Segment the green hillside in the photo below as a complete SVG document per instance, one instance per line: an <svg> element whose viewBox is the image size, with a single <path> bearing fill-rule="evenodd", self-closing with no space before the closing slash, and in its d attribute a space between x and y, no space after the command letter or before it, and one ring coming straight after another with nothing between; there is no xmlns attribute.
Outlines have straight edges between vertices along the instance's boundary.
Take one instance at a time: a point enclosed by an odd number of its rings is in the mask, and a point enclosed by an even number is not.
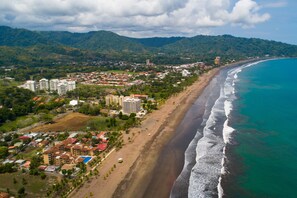
<svg viewBox="0 0 297 198"><path fill-rule="evenodd" d="M141 53L146 51L144 46L139 43L128 38L116 34L112 32L106 31L99 31L95 32L81 33L57 32L39 32L45 38L52 40L61 44L82 49L98 51L103 52L112 52L110 51L119 52L137 52Z"/></svg>
<svg viewBox="0 0 297 198"><path fill-rule="evenodd" d="M271 55L269 56L297 56L297 46L293 45L286 44L279 42L265 40L261 39L251 38L249 39L245 38L241 38L228 35L218 36L204 36L201 35L190 38L186 38L171 44L164 46L163 50L173 53L183 53L191 54L199 56L207 56L211 55L226 56L247 57Z"/></svg>
<svg viewBox="0 0 297 198"><path fill-rule="evenodd" d="M220 56L224 59L242 59L250 57L262 57L266 55L296 57L297 55L297 46L284 43L253 38L241 38L228 35L218 36L204 36L200 35L190 38L180 37L162 38L158 37L150 38L130 38L118 35L112 32L106 31L96 31L85 33L76 33L56 31L33 31L22 29L15 29L4 26L0 26L0 65L22 65L26 64L34 66L37 65L70 65L74 62L79 63L83 62L87 64L94 61L109 60L122 60L142 63L149 57L155 64L177 64L194 61L206 61L211 62L215 56Z"/></svg>
<svg viewBox="0 0 297 198"><path fill-rule="evenodd" d="M47 44L45 45L52 44L52 42L51 41L45 38L38 33L33 31L31 31L24 29L15 29L5 26L0 26L0 46L12 46L25 47L34 45L39 44Z"/></svg>

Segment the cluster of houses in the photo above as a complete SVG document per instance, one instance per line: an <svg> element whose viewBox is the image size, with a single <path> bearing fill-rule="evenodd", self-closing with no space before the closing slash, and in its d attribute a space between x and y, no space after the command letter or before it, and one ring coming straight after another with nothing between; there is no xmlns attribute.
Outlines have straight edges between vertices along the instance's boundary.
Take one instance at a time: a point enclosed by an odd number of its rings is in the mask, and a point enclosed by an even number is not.
<svg viewBox="0 0 297 198"><path fill-rule="evenodd" d="M89 73L69 74L68 76L71 80L79 82L83 84L96 85L100 85L117 86L121 86L128 85L129 82L133 75L125 73L102 72L91 72Z"/></svg>
<svg viewBox="0 0 297 198"><path fill-rule="evenodd" d="M10 153L14 153L18 152L21 147L26 146L39 147L43 147L47 146L50 142L50 138L48 134L28 133L30 134L28 134L21 136L17 139L21 140L17 142L13 145L8 147L8 152Z"/></svg>
<svg viewBox="0 0 297 198"><path fill-rule="evenodd" d="M53 146L49 148L43 152L43 160L45 165L49 165L49 164L57 166L61 166L67 164L76 164L80 162L87 162L86 159L87 156L94 156L96 151L101 152L105 150L107 148L108 144L108 138L105 136L106 132L102 132L98 134L93 134L93 138L98 139L101 141L96 146L92 146L92 145L79 142L77 138L75 138L75 133L70 135L67 139L61 142L58 142Z"/></svg>
<svg viewBox="0 0 297 198"><path fill-rule="evenodd" d="M22 153L28 147L42 148L44 152L37 152L37 154L42 155L43 161L42 165L38 169L42 171L50 172L54 172L60 166L62 171L63 168L68 169L75 167L77 163L83 162L85 164L89 162L96 153L96 152L100 153L108 148L108 141L107 132L102 132L98 133L92 132L92 139L96 139L98 143L92 146L91 143L92 143L91 139L86 138L82 138L80 142L78 138L77 139L78 133L71 133L68 138L62 141L51 141L57 137L57 134L53 133L29 133L18 137L18 141L13 145L8 147L9 153L13 154ZM27 159L16 159L10 157L1 162L3 164L10 163L14 163L21 169L29 169L31 161Z"/></svg>

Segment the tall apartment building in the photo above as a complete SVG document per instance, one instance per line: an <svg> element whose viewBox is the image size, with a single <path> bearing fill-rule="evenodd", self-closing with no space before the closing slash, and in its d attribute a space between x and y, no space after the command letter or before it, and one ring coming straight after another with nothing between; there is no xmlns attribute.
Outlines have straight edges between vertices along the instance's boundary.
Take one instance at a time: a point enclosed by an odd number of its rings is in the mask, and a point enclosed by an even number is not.
<svg viewBox="0 0 297 198"><path fill-rule="evenodd" d="M57 91L59 95L65 95L66 94L68 90L68 85L66 81L66 83L64 82L60 82L57 87Z"/></svg>
<svg viewBox="0 0 297 198"><path fill-rule="evenodd" d="M125 98L128 98L126 97L125 97L121 95L121 96L112 95L108 95L105 97L105 101L107 106L112 105L117 105L122 107L123 106L123 102Z"/></svg>
<svg viewBox="0 0 297 198"><path fill-rule="evenodd" d="M55 79L51 79L50 82L50 90L53 91L57 91L59 95L63 95L66 94L67 91L71 91L75 89L76 89L76 82L74 81L61 80Z"/></svg>
<svg viewBox="0 0 297 198"><path fill-rule="evenodd" d="M68 91L71 91L75 89L76 87L76 82L74 81L69 81L67 82L68 86L67 87Z"/></svg>
<svg viewBox="0 0 297 198"><path fill-rule="evenodd" d="M36 88L37 90L36 86L36 82L32 80L28 80L27 82L26 80L25 87L25 88L30 90L34 92L36 92Z"/></svg>
<svg viewBox="0 0 297 198"><path fill-rule="evenodd" d="M141 100L137 98L126 98L125 100L124 98L123 105L123 113L127 114L136 113L140 111L141 105Z"/></svg>
<svg viewBox="0 0 297 198"><path fill-rule="evenodd" d="M46 92L49 88L49 81L47 79L43 78L40 80L39 79L39 84L40 90L45 90Z"/></svg>
<svg viewBox="0 0 297 198"><path fill-rule="evenodd" d="M50 91L57 91L58 89L59 80L57 79L51 79L49 85L50 83Z"/></svg>

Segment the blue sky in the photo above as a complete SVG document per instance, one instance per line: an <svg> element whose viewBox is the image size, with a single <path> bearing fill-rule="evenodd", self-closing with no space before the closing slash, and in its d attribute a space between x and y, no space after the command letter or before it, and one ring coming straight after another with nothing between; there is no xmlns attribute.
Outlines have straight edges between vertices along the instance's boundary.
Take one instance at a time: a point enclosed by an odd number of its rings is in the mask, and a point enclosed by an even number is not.
<svg viewBox="0 0 297 198"><path fill-rule="evenodd" d="M252 28L247 28L247 29L236 26L229 25L215 28L214 30L214 34L229 34L244 37L253 37L284 42L297 45L297 0L288 0L286 1L268 1L276 3L275 6L264 8L260 11L266 12L270 14L270 19L262 23L258 24ZM256 1L260 4L264 4L267 3L267 0L260 1Z"/></svg>
<svg viewBox="0 0 297 198"><path fill-rule="evenodd" d="M84 32L100 30L109 30L125 36L136 37L171 36L192 36L200 34L211 35L215 35L230 34L235 36L260 38L285 42L293 44L297 44L297 37L295 36L297 32L297 1L291 0L179 0L70 0L0 0L0 25L5 25L18 28L26 28L32 30L59 30L75 32Z"/></svg>

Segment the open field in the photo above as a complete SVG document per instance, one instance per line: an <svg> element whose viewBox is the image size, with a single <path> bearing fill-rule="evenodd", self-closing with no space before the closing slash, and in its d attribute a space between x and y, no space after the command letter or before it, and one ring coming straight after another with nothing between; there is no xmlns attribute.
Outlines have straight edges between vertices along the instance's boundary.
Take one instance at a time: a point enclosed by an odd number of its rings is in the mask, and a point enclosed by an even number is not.
<svg viewBox="0 0 297 198"><path fill-rule="evenodd" d="M42 132L61 131L78 131L84 129L90 119L94 117L90 116L75 112L76 113L71 113L63 117L53 121L56 123L52 124L47 124L36 127L32 129L29 130L33 132L38 132L42 131Z"/></svg>
<svg viewBox="0 0 297 198"><path fill-rule="evenodd" d="M38 116L34 115L25 115L27 116L22 116L17 118L16 120L12 121L8 121L1 126L0 128L0 132L4 132L13 131L22 128L32 125L37 122L39 121L39 120Z"/></svg>
<svg viewBox="0 0 297 198"><path fill-rule="evenodd" d="M22 187L24 187L27 194L26 198L37 198L46 197L46 193L49 188L55 183L56 179L56 177L47 175L47 176L43 181L40 176L34 176L30 175L27 173L21 173L21 171L18 172L1 174L0 177L0 191L6 192L8 188L10 190L9 191L15 195L17 195L18 190ZM25 180L26 184L23 183L23 179ZM14 182L14 177L16 181L16 183L14 183Z"/></svg>

